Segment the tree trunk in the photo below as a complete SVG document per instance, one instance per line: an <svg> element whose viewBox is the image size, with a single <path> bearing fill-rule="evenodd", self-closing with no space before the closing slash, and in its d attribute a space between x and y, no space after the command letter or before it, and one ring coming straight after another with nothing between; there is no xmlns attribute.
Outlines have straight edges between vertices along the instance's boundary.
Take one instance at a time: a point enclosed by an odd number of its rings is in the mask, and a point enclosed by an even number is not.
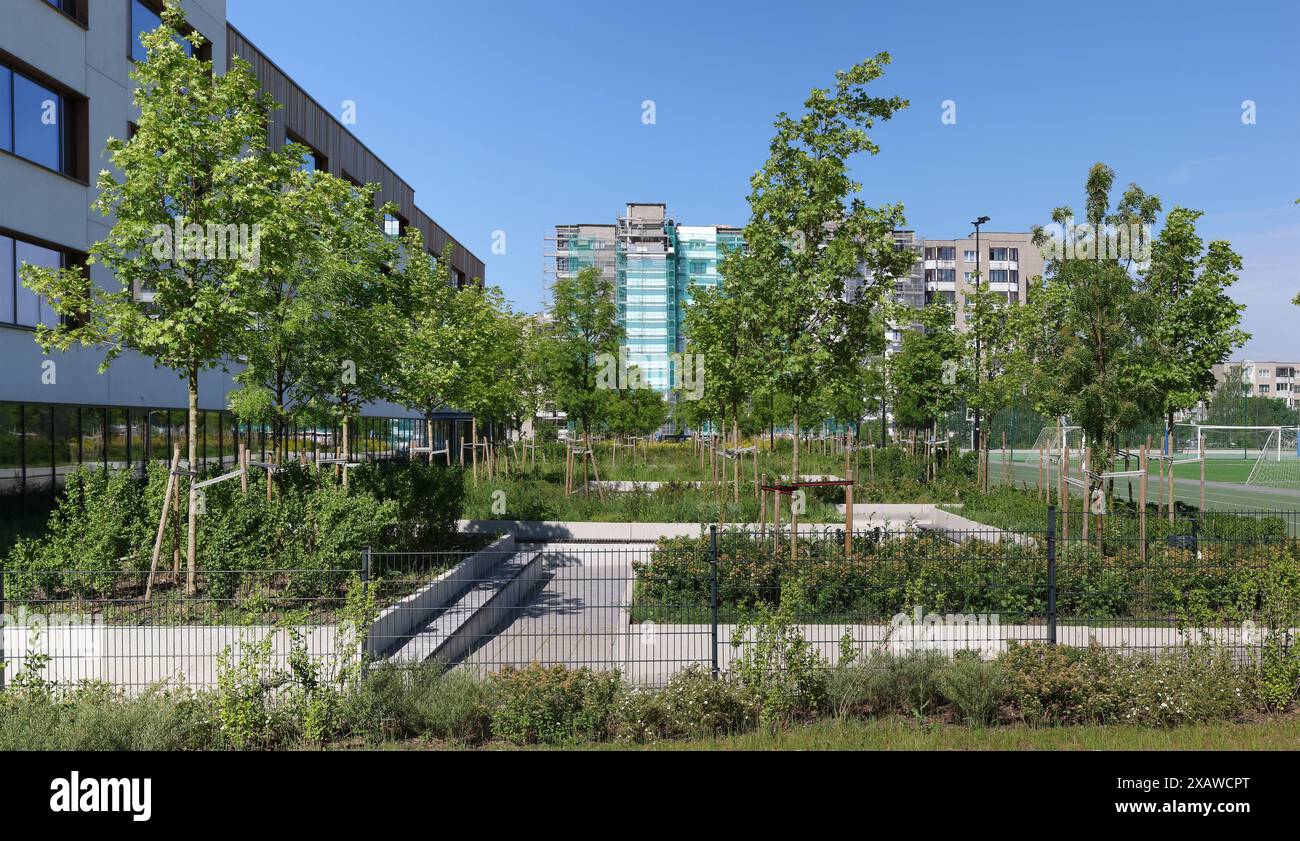
<svg viewBox="0 0 1300 841"><path fill-rule="evenodd" d="M187 553L187 578L186 591L188 595L194 595L196 586L197 499L197 494L192 476L188 484ZM198 368L193 368L189 371L188 382L188 438L187 447L188 469L193 472L196 468L197 456L198 407Z"/></svg>
<svg viewBox="0 0 1300 841"><path fill-rule="evenodd" d="M799 468L799 414L797 408L793 414L793 440L791 486L797 484ZM795 494L799 491L795 490L790 493L791 505L791 560L797 560L797 538L798 514Z"/></svg>

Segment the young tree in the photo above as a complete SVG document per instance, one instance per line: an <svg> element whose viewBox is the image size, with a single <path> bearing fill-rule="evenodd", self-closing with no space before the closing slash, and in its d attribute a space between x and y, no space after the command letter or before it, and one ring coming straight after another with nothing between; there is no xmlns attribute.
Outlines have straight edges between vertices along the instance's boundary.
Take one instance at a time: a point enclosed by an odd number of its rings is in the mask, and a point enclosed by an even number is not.
<svg viewBox="0 0 1300 841"><path fill-rule="evenodd" d="M1215 388L1212 366L1223 362L1250 337L1239 326L1244 306L1233 301L1224 291L1235 282L1242 261L1225 240L1212 241L1206 249L1196 230L1196 221L1203 213L1176 206L1166 217L1162 231L1153 244L1149 268L1140 273L1145 291L1154 301L1154 319L1148 331L1156 353L1147 371L1163 398L1162 405L1166 429L1172 429L1176 412L1193 408Z"/></svg>
<svg viewBox="0 0 1300 841"><path fill-rule="evenodd" d="M866 132L879 120L887 120L908 103L899 97L880 98L867 95L866 86L881 76L891 57L884 52L836 75L833 89L814 89L806 100L803 116L778 115L767 161L751 180L751 217L744 234L746 249L727 256L721 268L724 277L748 278L743 294L751 297L760 351L768 361L767 380L791 400L795 436L791 473L799 476L798 427L801 413L831 373L841 366L860 365L883 345L876 309L896 279L911 268L913 253L894 249L893 230L904 225L901 206L870 207L856 195L863 186L849 175L849 158L858 153L879 151ZM855 276L865 279L853 289L845 281Z"/></svg>
<svg viewBox="0 0 1300 841"><path fill-rule="evenodd" d="M425 419L427 440L432 444L434 413L450 406L462 408L471 376L469 360L462 347L466 341L473 341L475 307L465 305L450 280L450 251L446 251L442 259L436 260L421 246L417 232L414 244L404 249L401 282L408 293L393 355L392 386L394 399L410 410L420 412Z"/></svg>
<svg viewBox="0 0 1300 841"><path fill-rule="evenodd" d="M397 258L397 244L383 234L381 213L374 206L375 187L359 188L326 172L295 172L274 217L267 223L279 232L275 242L286 249L283 259L273 261L263 280L251 330L246 332L242 352L247 364L237 377L245 391L266 393L272 430L272 462L279 463L290 425L306 406L331 402L334 409L356 403L356 391L371 391L370 400L380 395L373 390L358 387L358 380L377 381L383 358L366 358L368 370L358 375L357 357L372 357L365 348L386 346L371 319L391 292L387 269ZM248 402L241 396L234 396L235 406ZM338 394L339 402L328 400Z"/></svg>
<svg viewBox="0 0 1300 841"><path fill-rule="evenodd" d="M729 418L734 445L739 447L739 420L742 408L749 399L761 375L761 361L757 354L755 299L741 292L745 284L738 275L739 264L733 262L730 277L724 276L717 287L692 289L692 302L687 307L684 322L689 357L704 360L702 394L696 395L711 418L718 418L725 433Z"/></svg>
<svg viewBox="0 0 1300 841"><path fill-rule="evenodd" d="M955 377L962 344L955 331L953 310L940 298L917 312L914 321L920 327L905 332L899 351L892 358L892 372L896 383L894 413L898 427L936 433L938 417L951 410L959 394Z"/></svg>
<svg viewBox="0 0 1300 841"><path fill-rule="evenodd" d="M558 279L553 287L548 336L542 351L549 393L559 409L577 421L584 437L589 436L593 426L603 418L611 398L611 389L599 388L598 377L603 367L602 360L617 357L621 331L616 322L613 284L594 266L579 271L575 277Z"/></svg>
<svg viewBox="0 0 1300 841"><path fill-rule="evenodd" d="M608 425L613 435L629 437L650 435L662 427L668 417L668 404L662 395L650 388L625 388L616 392L608 413ZM628 382L634 382L642 377L636 366L630 366L627 375Z"/></svg>
<svg viewBox="0 0 1300 841"><path fill-rule="evenodd" d="M1162 398L1146 372L1152 361L1152 347L1144 338L1155 317L1153 300L1137 283L1126 264L1114 255L1104 254L1098 243L1107 222L1139 220L1150 223L1160 204L1133 185L1124 193L1117 215L1109 215L1109 196L1115 173L1100 162L1091 168L1086 183L1086 217L1092 234L1082 258L1070 259L1071 248L1065 249L1066 256L1048 260L1047 281L1035 290L1033 324L1052 325L1035 347L1034 365L1047 376L1052 392L1046 401L1059 406L1088 435L1091 470L1101 473L1109 466L1118 432L1158 413ZM1063 223L1073 217L1069 208L1058 208L1052 218ZM1035 240L1045 245L1043 233L1036 230Z"/></svg>
<svg viewBox="0 0 1300 841"><path fill-rule="evenodd" d="M340 428L340 457L351 460L351 427L365 404L391 397L397 348L404 339L403 328L413 305L399 254L424 248L418 230L410 230L398 241L383 233L383 215L388 208L374 208L375 184L360 188L353 187L339 198L338 225L331 230L332 243L311 275L309 305L302 309L312 317L296 324L302 367L297 384L311 414Z"/></svg>
<svg viewBox="0 0 1300 841"><path fill-rule="evenodd" d="M135 65L133 98L140 111L135 135L128 141L110 138L105 149L122 178L107 170L100 172L95 208L116 220L105 238L91 247L87 263L105 265L120 286L116 290L97 287L82 268L53 272L26 267L23 282L49 299L63 324L38 330L37 339L46 350L79 344L107 349L103 369L128 348L153 358L156 365L177 371L188 392L188 466L197 466L199 372L224 366L240 350L260 298L261 278L278 270L276 263L293 245L276 241L282 232L263 227L284 200L283 189L298 165L291 150L275 154L267 148L267 124L274 101L261 91L248 63L234 57L226 74L214 77L212 63L188 56L179 40L184 17L177 0L168 0L160 28L141 36L148 57ZM187 590L195 587L196 492L190 488L187 534ZM203 37L193 31L184 37L197 51Z"/></svg>

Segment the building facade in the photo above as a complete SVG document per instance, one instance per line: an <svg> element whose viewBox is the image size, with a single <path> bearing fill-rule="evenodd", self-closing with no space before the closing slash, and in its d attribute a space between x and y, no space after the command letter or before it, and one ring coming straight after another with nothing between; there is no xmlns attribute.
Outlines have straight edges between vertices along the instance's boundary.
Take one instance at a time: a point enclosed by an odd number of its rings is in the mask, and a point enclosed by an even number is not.
<svg viewBox="0 0 1300 841"><path fill-rule="evenodd" d="M728 250L744 247L741 228L725 225L691 226L676 223L663 203L629 203L615 223L581 223L556 226L554 235L547 237L545 269L548 277L573 277L583 268L595 265L614 286L618 323L624 329L629 363L638 365L656 391L669 391L675 377L673 354L685 351L684 314L694 288L717 286L719 262ZM966 330L966 297L977 270L987 279L990 291L1024 303L1028 278L1044 272L1044 259L1028 233L982 232L977 250L974 234L965 239L927 240L910 230L895 231L895 248L917 255L910 272L893 283L894 301L919 309L940 296L955 307L957 329ZM886 326L886 356L896 352L911 324L891 322ZM846 280L845 294L852 297L863 284L871 282L871 274L864 265L857 276Z"/></svg>
<svg viewBox="0 0 1300 841"><path fill-rule="evenodd" d="M0 7L0 361L0 494L51 485L79 463L139 467L146 458L165 456L184 432L185 383L176 372L156 368L152 360L128 351L105 374L97 371L103 354L91 349L44 355L34 340L35 325L50 321L50 307L18 282L18 268L23 262L51 267L76 265L113 224L93 210L95 172L111 166L102 153L108 137L128 138L135 115L129 71L142 54L138 34L158 27L162 3L151 0L6 0ZM303 166L331 172L356 183L379 183L378 202L394 202L400 210L385 223L393 234L410 225L422 230L429 250L438 255L446 242L456 243L450 266L457 285L485 277L484 264L414 204L414 190L226 20L226 0L184 0L187 23L208 39L199 56L212 61L215 74L225 72L233 55L248 61L264 89L285 107L273 112L269 133L274 148L292 140L311 150ZM234 385L231 372L215 370L200 374L204 460L233 457L237 431L225 406ZM412 413L390 403L367 406L354 451L399 451L421 427ZM115 279L99 265L90 267L91 281L105 288L119 289ZM266 439L264 430L244 430L255 450ZM452 434L455 412L440 418L440 435ZM291 433L318 442L322 431L303 429Z"/></svg>
<svg viewBox="0 0 1300 841"><path fill-rule="evenodd" d="M1248 396L1278 399L1284 401L1288 408L1295 408L1300 405L1297 390L1300 386L1297 374L1300 369L1300 362L1242 360L1214 365L1212 370L1218 383L1222 383L1231 372L1238 371L1247 390Z"/></svg>
<svg viewBox="0 0 1300 841"><path fill-rule="evenodd" d="M1028 279L1044 272L1044 258L1029 233L981 231L977 248L974 232L963 239L925 240L922 246L922 268L926 304L936 298L944 298L955 308L957 329L964 330L967 323L966 309L968 292L974 284L976 271L992 293L1006 296L1008 301L1025 303Z"/></svg>
<svg viewBox="0 0 1300 841"><path fill-rule="evenodd" d="M614 224L584 224L556 225L554 237L548 237L547 274L557 278L573 277L583 268L596 266L613 283L617 322L623 330L628 366L637 366L651 388L664 394L672 388L676 376L675 355L685 351L684 317L695 287L713 288L719 281L718 264L728 251L743 245L739 228L723 225L692 226L676 224L663 203L629 203Z"/></svg>

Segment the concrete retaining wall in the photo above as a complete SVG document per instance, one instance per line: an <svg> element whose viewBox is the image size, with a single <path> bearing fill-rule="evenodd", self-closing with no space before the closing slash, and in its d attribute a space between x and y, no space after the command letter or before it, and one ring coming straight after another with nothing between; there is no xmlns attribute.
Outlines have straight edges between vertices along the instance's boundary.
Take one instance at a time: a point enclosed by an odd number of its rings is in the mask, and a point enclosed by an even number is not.
<svg viewBox="0 0 1300 841"><path fill-rule="evenodd" d="M367 636L366 652L380 655L427 623L438 612L445 609L459 599L474 581L481 579L505 557L516 552L515 535L508 532L491 544L442 574L421 589L383 610L371 625ZM502 533L500 529L493 531L485 529L478 533Z"/></svg>

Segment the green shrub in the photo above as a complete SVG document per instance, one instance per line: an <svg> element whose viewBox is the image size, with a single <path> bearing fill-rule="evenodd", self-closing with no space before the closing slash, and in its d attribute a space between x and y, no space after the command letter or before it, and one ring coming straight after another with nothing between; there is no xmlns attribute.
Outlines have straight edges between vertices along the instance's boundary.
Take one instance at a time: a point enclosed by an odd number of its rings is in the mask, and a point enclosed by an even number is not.
<svg viewBox="0 0 1300 841"><path fill-rule="evenodd" d="M417 665L383 664L373 667L356 692L347 697L343 717L349 724L352 733L373 742L385 739L420 737L469 742L485 741L490 734L491 688L488 682L462 670L448 671L438 664L426 663Z"/></svg>
<svg viewBox="0 0 1300 841"><path fill-rule="evenodd" d="M955 708L967 723L978 725L992 724L996 719L1000 708L1009 696L1009 680L1005 668L998 662L988 662L964 652L959 654L938 673L938 688L941 696Z"/></svg>
<svg viewBox="0 0 1300 841"><path fill-rule="evenodd" d="M750 730L759 721L755 697L737 682L725 676L715 679L703 668L694 666L677 673L662 690L634 687L620 695L611 723L611 736L618 741L643 743L666 739L709 738Z"/></svg>
<svg viewBox="0 0 1300 841"><path fill-rule="evenodd" d="M562 744L585 740L601 740L607 737L612 713L623 687L619 674L595 672L587 668L571 669L560 665L548 667L534 664L521 669L510 667L493 675L491 681L494 696L491 717L491 729L494 737L518 744Z"/></svg>

